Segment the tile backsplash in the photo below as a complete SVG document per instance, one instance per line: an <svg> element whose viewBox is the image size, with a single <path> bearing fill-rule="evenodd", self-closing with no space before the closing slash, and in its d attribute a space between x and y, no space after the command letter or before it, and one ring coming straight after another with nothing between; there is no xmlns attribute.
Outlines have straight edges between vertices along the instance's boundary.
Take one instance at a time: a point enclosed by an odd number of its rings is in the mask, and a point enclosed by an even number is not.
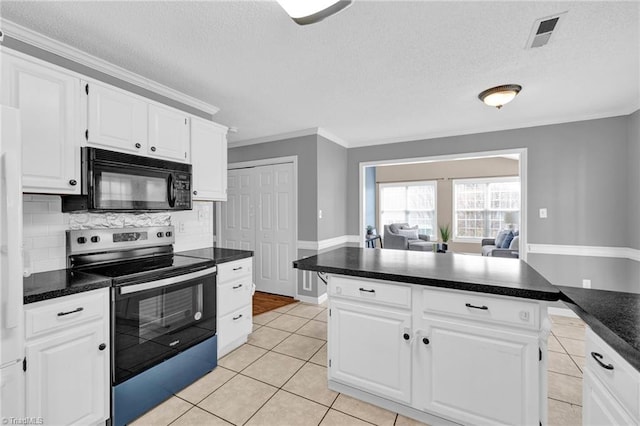
<svg viewBox="0 0 640 426"><path fill-rule="evenodd" d="M127 213L61 213L61 196L49 195L23 194L23 241L25 274L41 272L66 268L66 239L65 231L69 229L144 226L172 224L175 228L175 251L187 250L212 246L214 241L214 202L193 202L193 210L186 211L135 214Z"/></svg>

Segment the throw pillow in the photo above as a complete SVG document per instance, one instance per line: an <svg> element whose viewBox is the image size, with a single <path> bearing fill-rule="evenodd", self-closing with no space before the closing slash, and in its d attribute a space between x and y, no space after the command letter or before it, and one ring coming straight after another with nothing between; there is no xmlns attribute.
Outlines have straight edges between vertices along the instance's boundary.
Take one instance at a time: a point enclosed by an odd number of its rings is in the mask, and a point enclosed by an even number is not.
<svg viewBox="0 0 640 426"><path fill-rule="evenodd" d="M506 235L503 242L501 246L498 246L501 248L508 249L511 243L514 238L514 236L513 232L509 231Z"/></svg>
<svg viewBox="0 0 640 426"><path fill-rule="evenodd" d="M395 224L391 224L388 226L391 233L397 234L399 229Z"/></svg>
<svg viewBox="0 0 640 426"><path fill-rule="evenodd" d="M501 248L503 243L506 236L510 231L509 231L504 230L499 232L495 240L495 247L497 248Z"/></svg>
<svg viewBox="0 0 640 426"><path fill-rule="evenodd" d="M408 225L402 225L401 224L400 229L407 230L416 230L418 229L418 225L416 225L412 227Z"/></svg>
<svg viewBox="0 0 640 426"><path fill-rule="evenodd" d="M418 236L418 230L416 229L399 229L398 232L401 235L406 237L410 240L415 240L419 239Z"/></svg>

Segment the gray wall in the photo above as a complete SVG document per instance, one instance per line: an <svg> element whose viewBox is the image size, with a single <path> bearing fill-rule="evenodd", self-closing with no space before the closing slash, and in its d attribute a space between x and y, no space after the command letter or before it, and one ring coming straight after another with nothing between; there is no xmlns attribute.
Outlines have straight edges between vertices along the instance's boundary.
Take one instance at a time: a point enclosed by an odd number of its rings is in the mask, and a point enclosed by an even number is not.
<svg viewBox="0 0 640 426"><path fill-rule="evenodd" d="M628 182L628 198L629 202L627 231L629 240L628 246L635 249L640 249L640 109L630 116L628 122L628 152L627 156L628 164L627 168Z"/></svg>
<svg viewBox="0 0 640 426"><path fill-rule="evenodd" d="M609 226L618 223L626 223L625 207L627 203L626 185L627 175L627 116L604 119L487 133L348 149L348 180L347 230L351 234L359 233L358 212L358 163L366 161L399 159L528 147L528 241L532 243L607 246L626 246L627 232L624 226ZM538 208L548 208L548 219L538 219Z"/></svg>
<svg viewBox="0 0 640 426"><path fill-rule="evenodd" d="M228 152L228 162L232 163L298 155L298 240L317 241L318 237L317 204L318 187L317 158L317 135L310 135L290 139L240 147L230 148Z"/></svg>
<svg viewBox="0 0 640 426"><path fill-rule="evenodd" d="M347 149L321 136L317 137L317 167L318 175L317 208L323 212L323 217L318 219L318 241L346 235L346 216L347 188L345 184L347 180Z"/></svg>
<svg viewBox="0 0 640 426"><path fill-rule="evenodd" d="M369 225L376 227L377 220L376 217L377 213L376 200L376 167L367 167L365 170L365 219L364 227ZM381 230L377 231L381 233Z"/></svg>
<svg viewBox="0 0 640 426"><path fill-rule="evenodd" d="M136 94L208 120L212 120L212 115L206 112L197 109L140 87L125 81L116 78L81 64L46 51L5 35L2 46L21 52L78 73Z"/></svg>

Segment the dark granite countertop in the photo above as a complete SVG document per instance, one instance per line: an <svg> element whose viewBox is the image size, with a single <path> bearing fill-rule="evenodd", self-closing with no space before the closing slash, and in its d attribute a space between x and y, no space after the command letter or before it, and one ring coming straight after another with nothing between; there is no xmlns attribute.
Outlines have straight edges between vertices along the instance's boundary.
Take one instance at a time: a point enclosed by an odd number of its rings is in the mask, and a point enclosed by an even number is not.
<svg viewBox="0 0 640 426"><path fill-rule="evenodd" d="M337 274L401 282L500 295L540 300L553 301L560 300L560 291L529 265L520 260L456 254L394 250L380 250L345 247L292 262L295 268Z"/></svg>
<svg viewBox="0 0 640 426"><path fill-rule="evenodd" d="M570 287L558 286L562 294L561 300L565 302L590 328L635 368L640 372L640 294Z"/></svg>
<svg viewBox="0 0 640 426"><path fill-rule="evenodd" d="M63 269L52 271L37 273L23 279L23 292L24 296L23 303L27 304L97 289L111 286L111 279L97 275Z"/></svg>
<svg viewBox="0 0 640 426"><path fill-rule="evenodd" d="M212 247L178 252L174 253L178 255L202 258L213 260L217 264L248 258L253 256L253 251L222 248Z"/></svg>

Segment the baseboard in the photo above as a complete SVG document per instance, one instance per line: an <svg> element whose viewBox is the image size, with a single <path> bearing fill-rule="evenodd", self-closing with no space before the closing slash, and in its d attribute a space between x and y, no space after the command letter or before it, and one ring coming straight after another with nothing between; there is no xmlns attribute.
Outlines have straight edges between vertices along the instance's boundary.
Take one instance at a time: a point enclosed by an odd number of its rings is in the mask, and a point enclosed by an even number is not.
<svg viewBox="0 0 640 426"><path fill-rule="evenodd" d="M317 297L316 297L301 295L296 295L295 299L296 299L302 302L312 304L319 304L324 303L327 299L328 298L327 293L325 293L321 295Z"/></svg>

